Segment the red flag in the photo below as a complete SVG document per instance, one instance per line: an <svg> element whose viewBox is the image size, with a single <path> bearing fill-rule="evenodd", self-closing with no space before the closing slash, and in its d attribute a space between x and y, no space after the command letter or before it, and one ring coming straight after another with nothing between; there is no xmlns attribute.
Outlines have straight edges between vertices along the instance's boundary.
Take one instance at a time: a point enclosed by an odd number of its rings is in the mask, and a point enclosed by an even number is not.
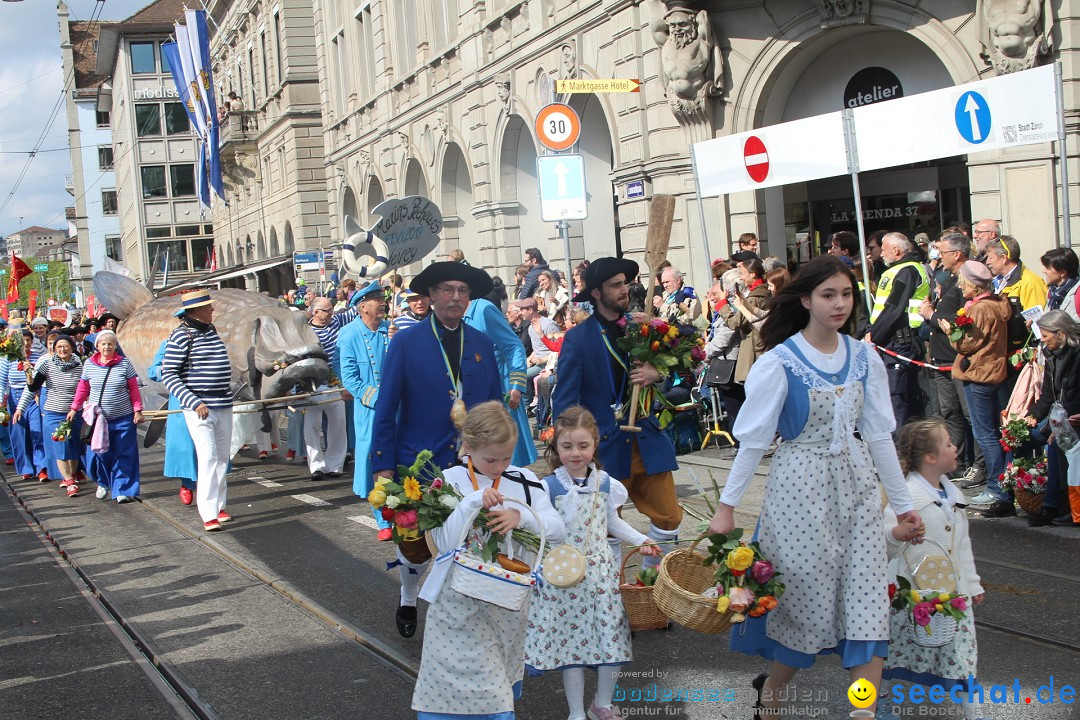
<svg viewBox="0 0 1080 720"><path fill-rule="evenodd" d="M9 316L8 309L8 304L6 300L0 300L0 317L2 317L5 322L8 321Z"/></svg>
<svg viewBox="0 0 1080 720"><path fill-rule="evenodd" d="M8 287L8 302L13 302L19 299L18 283L25 277L32 274L33 270L22 260L12 252L11 257L11 262L10 277Z"/></svg>
<svg viewBox="0 0 1080 720"><path fill-rule="evenodd" d="M28 318L32 319L35 317L35 313L37 302L37 298L38 290L30 290L28 294L29 296L27 315Z"/></svg>
<svg viewBox="0 0 1080 720"><path fill-rule="evenodd" d="M217 270L216 253L213 252L213 249L207 249L210 254L209 271L213 272Z"/></svg>
<svg viewBox="0 0 1080 720"><path fill-rule="evenodd" d="M87 297L86 313L86 317L91 318L96 317L97 312L96 301L95 296L91 295Z"/></svg>

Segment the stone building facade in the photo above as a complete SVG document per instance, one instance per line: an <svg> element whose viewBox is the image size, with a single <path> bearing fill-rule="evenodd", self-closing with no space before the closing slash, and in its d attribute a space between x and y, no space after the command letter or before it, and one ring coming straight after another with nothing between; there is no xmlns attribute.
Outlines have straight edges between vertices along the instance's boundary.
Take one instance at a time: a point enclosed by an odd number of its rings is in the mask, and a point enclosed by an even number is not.
<svg viewBox="0 0 1080 720"><path fill-rule="evenodd" d="M704 200L700 219L689 153L690 143L844 108L846 96L867 102L928 91L1060 59L1064 67L1066 118L1071 147L1076 141L1076 23L1064 6L1034 1L1021 10L1003 0L750 0L736 3L711 0L420 0L410 4L383 0L316 0L314 18L321 104L324 121L330 238L341 243L347 214L370 228L373 208L384 198L418 193L438 202L446 219L441 253L460 247L469 260L509 279L527 247L537 247L560 269L566 259L554 224L540 220L534 118L546 102L567 101L581 116L582 133L577 149L585 158L590 218L571 224L571 261L619 252L639 258L645 242L648 201L655 192L678 196L669 258L703 284L711 257L727 256L740 232L757 232L770 254L798 259L831 231L855 227L850 183L840 178ZM861 181L868 227L933 233L948 222L993 217L1020 239L1030 260L1061 241L1062 215L1056 142L865 173ZM633 78L642 82L639 93L559 96L553 81L571 78Z"/></svg>
<svg viewBox="0 0 1080 720"><path fill-rule="evenodd" d="M327 200L321 113L312 3L301 0L254 1L213 0L206 5L210 16L211 52L216 93L219 105L234 91L245 109L229 113L222 124L221 149L223 175L229 206L214 206L218 268L245 268L245 287L278 295L293 285L296 273L291 261L292 251L328 247L331 242Z"/></svg>

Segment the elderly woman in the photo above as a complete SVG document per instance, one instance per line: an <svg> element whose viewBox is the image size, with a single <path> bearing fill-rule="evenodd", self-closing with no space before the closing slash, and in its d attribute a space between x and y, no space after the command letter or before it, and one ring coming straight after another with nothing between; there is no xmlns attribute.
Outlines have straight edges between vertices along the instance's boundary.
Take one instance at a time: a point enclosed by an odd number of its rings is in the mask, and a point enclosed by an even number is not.
<svg viewBox="0 0 1080 720"><path fill-rule="evenodd" d="M1053 403L1060 402L1069 417L1070 424L1080 433L1080 325L1062 310L1051 310L1042 316L1038 321L1045 361L1042 390L1039 400L1031 408L1027 423L1033 427L1046 421ZM1029 517L1028 523L1035 526L1051 524L1069 526L1080 526L1080 487L1069 487L1067 498L1065 489L1069 465L1068 456L1053 437L1047 447L1048 475L1042 511ZM1047 428L1043 435L1050 435L1051 429Z"/></svg>
<svg viewBox="0 0 1080 720"><path fill-rule="evenodd" d="M28 375L41 356L34 348L34 336L29 330L21 330L24 360L3 359L0 363L0 393L5 399L8 411L11 415L10 436L15 468L26 481L36 476L40 482L48 482L47 462L45 456L40 413L36 403L31 403L27 410L15 421L15 412L26 388Z"/></svg>
<svg viewBox="0 0 1080 720"><path fill-rule="evenodd" d="M957 339L950 341L957 352L952 368L952 378L962 381L964 395L969 409L973 434L986 459L987 489L972 499L972 504L990 506L981 513L988 518L1016 515L1012 494L1000 488L999 479L1005 468L1005 456L999 441L998 419L1001 409L997 390L1007 376L1007 323L1011 313L1008 298L990 292L992 277L989 269L980 262L968 261L959 267L958 285L965 300L963 315L972 322L961 327L962 333ZM946 336L953 332L954 326L947 320L941 319L938 324Z"/></svg>
<svg viewBox="0 0 1080 720"><path fill-rule="evenodd" d="M142 401L138 386L137 375L129 360L117 354L117 337L112 330L104 330L98 333L95 342L97 352L83 364L82 374L67 418L72 421L88 400L92 405L93 424L104 423L107 442L96 446L92 438L87 456L89 473L98 482L97 499L105 499L111 490L113 498L119 503L127 503L137 498L140 490L138 443L135 426L142 421ZM92 436L101 430L96 426Z"/></svg>
<svg viewBox="0 0 1080 720"><path fill-rule="evenodd" d="M554 317L569 300L568 291L560 285L551 270L543 270L537 278L538 286L532 297L537 301L540 312L550 318Z"/></svg>
<svg viewBox="0 0 1080 720"><path fill-rule="evenodd" d="M81 475L78 465L83 452L83 444L80 439L81 418L76 417L70 424L70 431L66 437L54 440L54 435L65 420L72 403L82 372L82 364L75 353L76 343L70 336L53 333L48 336L51 353L38 361L34 367L33 376L19 400L13 419L16 423L35 406L33 394L40 393L38 402L40 408L44 451L48 464L56 464L61 480L61 487L66 488L69 498L78 495Z"/></svg>

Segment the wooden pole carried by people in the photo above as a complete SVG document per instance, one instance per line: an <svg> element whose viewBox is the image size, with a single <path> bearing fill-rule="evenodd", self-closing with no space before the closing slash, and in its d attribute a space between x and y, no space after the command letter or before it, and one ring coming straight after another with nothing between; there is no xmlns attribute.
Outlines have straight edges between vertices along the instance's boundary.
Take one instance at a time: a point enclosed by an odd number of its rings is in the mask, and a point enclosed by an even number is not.
<svg viewBox="0 0 1080 720"><path fill-rule="evenodd" d="M655 270L666 258L668 250L675 206L675 197L667 194L655 194L651 200L644 261L648 269L647 291L645 305L645 322L649 321L654 314L653 301L655 290ZM632 432L640 432L641 428L636 425L641 386L633 384L627 425L621 426L621 430Z"/></svg>

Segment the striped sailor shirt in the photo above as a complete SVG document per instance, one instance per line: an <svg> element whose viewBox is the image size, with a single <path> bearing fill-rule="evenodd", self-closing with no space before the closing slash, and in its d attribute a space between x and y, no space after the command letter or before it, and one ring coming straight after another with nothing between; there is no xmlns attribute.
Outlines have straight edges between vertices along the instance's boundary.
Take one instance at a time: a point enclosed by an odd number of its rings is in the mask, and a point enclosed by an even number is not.
<svg viewBox="0 0 1080 720"><path fill-rule="evenodd" d="M24 411L28 408L33 398L32 393L40 390L43 384L47 390L45 403L43 409L50 412L65 414L69 411L82 375L82 364L77 357L64 364L55 354L40 359L35 366L34 377L29 386L31 392L23 394L17 407Z"/></svg>
<svg viewBox="0 0 1080 720"><path fill-rule="evenodd" d="M354 307L345 311L334 314L327 325L320 327L309 321L310 325L318 338L323 349L326 353L336 374L340 377L340 361L337 355L337 346L338 338L341 328L357 319L359 314Z"/></svg>
<svg viewBox="0 0 1080 720"><path fill-rule="evenodd" d="M162 382L172 396L176 396L184 410L193 410L203 402L212 409L229 408L232 403L231 383L232 371L226 348L213 325L207 325L201 328L194 325L189 320L177 327L168 338L161 366Z"/></svg>
<svg viewBox="0 0 1080 720"><path fill-rule="evenodd" d="M110 366L100 364L100 354L96 354L82 365L82 375L72 405L72 409L80 409L86 400L99 405L103 416L107 419L114 419L124 417L142 409L141 397L139 393L137 375L134 368L128 359L117 356L118 361L112 364L111 373Z"/></svg>
<svg viewBox="0 0 1080 720"><path fill-rule="evenodd" d="M42 356L38 353L32 350L29 361L5 359L0 360L0 397L5 397L26 387L27 383L27 370L33 367Z"/></svg>

